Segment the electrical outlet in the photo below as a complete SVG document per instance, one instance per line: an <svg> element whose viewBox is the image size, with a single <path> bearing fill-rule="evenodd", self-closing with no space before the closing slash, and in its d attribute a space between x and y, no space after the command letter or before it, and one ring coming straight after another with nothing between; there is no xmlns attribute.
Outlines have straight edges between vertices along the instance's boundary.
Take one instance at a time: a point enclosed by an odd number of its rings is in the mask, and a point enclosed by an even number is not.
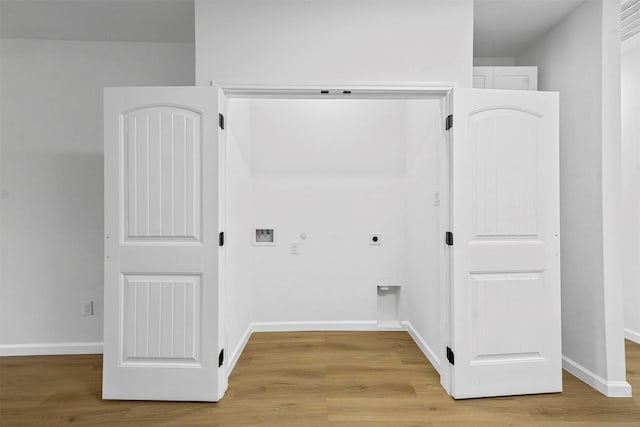
<svg viewBox="0 0 640 427"><path fill-rule="evenodd" d="M299 243L297 242L291 242L290 247L290 254L293 255L298 255L299 253Z"/></svg>
<svg viewBox="0 0 640 427"><path fill-rule="evenodd" d="M380 233L369 233L369 245L381 245L382 243L382 234Z"/></svg>
<svg viewBox="0 0 640 427"><path fill-rule="evenodd" d="M93 303L92 299L87 301L83 301L82 304L82 316L93 316Z"/></svg>

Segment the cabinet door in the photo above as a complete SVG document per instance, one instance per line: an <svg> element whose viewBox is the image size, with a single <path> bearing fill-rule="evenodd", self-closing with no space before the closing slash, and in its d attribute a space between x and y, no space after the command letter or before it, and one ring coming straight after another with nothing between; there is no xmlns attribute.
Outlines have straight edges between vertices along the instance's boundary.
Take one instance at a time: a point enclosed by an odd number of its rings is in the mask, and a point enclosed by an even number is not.
<svg viewBox="0 0 640 427"><path fill-rule="evenodd" d="M218 261L218 111L217 90L210 88L181 87L177 88L105 88L104 126L105 210L105 245L103 399L218 401L224 392L220 362L222 362L219 310Z"/></svg>
<svg viewBox="0 0 640 427"><path fill-rule="evenodd" d="M528 66L524 67L518 67L507 66L503 67L494 67L493 74L493 88L498 89L530 90L534 91L537 90L537 67Z"/></svg>
<svg viewBox="0 0 640 427"><path fill-rule="evenodd" d="M562 389L560 293L558 94L549 92L455 89L452 157L452 338L452 396L460 398L556 392Z"/></svg>
<svg viewBox="0 0 640 427"><path fill-rule="evenodd" d="M494 67L480 66L476 67L473 67L473 88L490 89L494 87Z"/></svg>

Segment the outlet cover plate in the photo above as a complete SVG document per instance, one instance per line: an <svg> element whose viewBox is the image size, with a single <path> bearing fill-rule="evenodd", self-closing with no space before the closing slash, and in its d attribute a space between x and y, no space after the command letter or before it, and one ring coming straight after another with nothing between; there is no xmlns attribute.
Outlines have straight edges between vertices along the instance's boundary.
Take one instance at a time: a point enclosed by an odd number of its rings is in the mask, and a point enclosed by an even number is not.
<svg viewBox="0 0 640 427"><path fill-rule="evenodd" d="M83 301L82 304L82 315L85 316L93 316L93 303L92 299L87 301Z"/></svg>

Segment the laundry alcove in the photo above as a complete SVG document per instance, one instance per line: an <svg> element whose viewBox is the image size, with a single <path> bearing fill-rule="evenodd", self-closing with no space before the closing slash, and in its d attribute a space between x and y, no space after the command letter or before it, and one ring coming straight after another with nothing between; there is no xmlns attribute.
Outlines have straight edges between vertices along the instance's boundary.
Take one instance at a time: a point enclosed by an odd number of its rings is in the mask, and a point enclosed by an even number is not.
<svg viewBox="0 0 640 427"><path fill-rule="evenodd" d="M467 89L421 84L277 85L224 84L210 88L110 88L105 90L105 326L103 398L217 401L223 397L230 373L252 331L356 330L406 329L440 374L443 387L453 397L460 398L561 391L558 163L558 99L555 93Z"/></svg>
<svg viewBox="0 0 640 427"><path fill-rule="evenodd" d="M300 330L315 329L376 330L380 319L378 313L378 285L402 284L405 298L398 301L402 321L411 321L435 348L439 347L440 228L440 204L442 163L443 103L441 98L407 100L389 99L265 99L245 98L229 99L226 117L226 208L225 347L229 349L232 366L248 327L258 330ZM252 245L252 236L266 224L276 229L276 245ZM425 313L422 318L410 317L413 312ZM370 240L373 233L378 237L377 243Z"/></svg>

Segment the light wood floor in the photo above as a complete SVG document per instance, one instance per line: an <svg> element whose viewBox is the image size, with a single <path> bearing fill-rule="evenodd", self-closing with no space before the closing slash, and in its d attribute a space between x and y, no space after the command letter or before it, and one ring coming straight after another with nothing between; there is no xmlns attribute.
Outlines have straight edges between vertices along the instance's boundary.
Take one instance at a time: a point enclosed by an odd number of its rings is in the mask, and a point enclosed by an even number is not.
<svg viewBox="0 0 640 427"><path fill-rule="evenodd" d="M0 426L71 424L80 425L174 425L243 426L260 425L283 426L459 426L463 425L496 426L615 425L640 426L640 345L626 341L628 381L633 385L633 398L607 398L569 374L564 374L564 393L558 394L454 401L440 388L438 375L405 332L306 332L302 333L257 333L252 336L231 377L227 394L218 404L201 403L101 401L101 355L9 357L0 358Z"/></svg>

